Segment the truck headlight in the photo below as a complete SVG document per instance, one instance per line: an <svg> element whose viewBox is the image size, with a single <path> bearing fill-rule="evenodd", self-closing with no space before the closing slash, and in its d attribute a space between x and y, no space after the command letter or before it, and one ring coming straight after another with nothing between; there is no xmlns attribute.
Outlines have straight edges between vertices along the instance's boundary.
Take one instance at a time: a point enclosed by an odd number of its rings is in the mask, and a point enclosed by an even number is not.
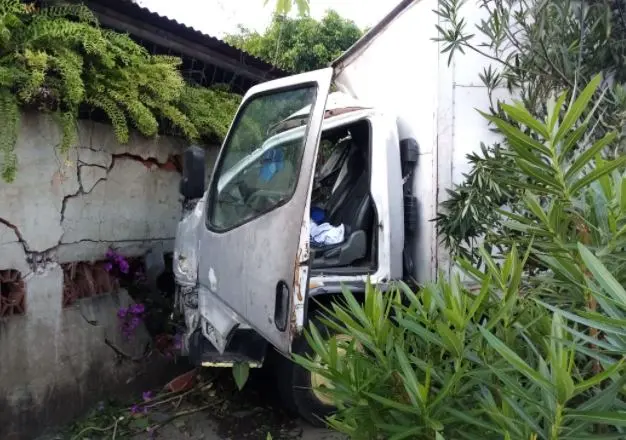
<svg viewBox="0 0 626 440"><path fill-rule="evenodd" d="M188 258L184 255L175 253L174 257L174 261L173 268L176 281L181 285L195 285L197 281L197 261L193 258Z"/></svg>

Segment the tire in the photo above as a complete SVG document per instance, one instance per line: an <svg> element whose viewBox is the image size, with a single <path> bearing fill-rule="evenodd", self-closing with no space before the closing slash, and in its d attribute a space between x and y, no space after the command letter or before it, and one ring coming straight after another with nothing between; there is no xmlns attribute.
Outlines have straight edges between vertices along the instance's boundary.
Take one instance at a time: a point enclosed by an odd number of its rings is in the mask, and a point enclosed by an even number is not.
<svg viewBox="0 0 626 440"><path fill-rule="evenodd" d="M286 409L294 415L298 415L315 427L325 427L325 419L336 411L336 407L331 403L330 399L320 400L320 391L313 391L312 377L311 373L284 356L279 355L276 379L281 398ZM314 354L304 335L299 335L294 341L292 348L293 353L303 356L310 356ZM315 325L322 335L332 335L331 331L318 321L314 319Z"/></svg>

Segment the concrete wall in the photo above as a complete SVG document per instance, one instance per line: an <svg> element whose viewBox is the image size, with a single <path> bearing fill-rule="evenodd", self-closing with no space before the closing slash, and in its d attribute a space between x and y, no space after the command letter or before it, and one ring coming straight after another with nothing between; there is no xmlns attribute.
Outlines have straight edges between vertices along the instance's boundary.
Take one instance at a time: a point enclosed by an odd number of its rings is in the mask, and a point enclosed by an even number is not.
<svg viewBox="0 0 626 440"><path fill-rule="evenodd" d="M63 308L63 272L60 264L75 261L102 260L109 246L128 256L140 255L152 244L159 242L171 249L180 212L178 185L180 177L172 158L181 153L185 145L181 140L164 137L149 140L134 134L127 146L116 143L111 127L97 123L80 122L78 143L66 161L54 147L60 143L60 130L50 117L39 114L28 114L23 116L17 144L18 170L16 180L10 184L0 180L0 271L10 269L21 271L25 284L24 315L0 317L0 439L30 438L43 427L65 422L103 397L132 389L140 364L143 368L141 377L154 377L145 364L122 362L104 341L105 337L120 344L129 353L141 353L147 341L147 334L141 333L131 344L120 340L116 310L131 300L124 292L83 299L69 307Z"/></svg>

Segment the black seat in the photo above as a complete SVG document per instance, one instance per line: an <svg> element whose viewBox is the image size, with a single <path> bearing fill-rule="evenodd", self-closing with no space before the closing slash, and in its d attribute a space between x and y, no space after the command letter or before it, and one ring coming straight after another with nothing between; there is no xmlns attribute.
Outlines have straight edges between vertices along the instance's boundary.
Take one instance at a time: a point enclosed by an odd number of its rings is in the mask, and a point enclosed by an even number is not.
<svg viewBox="0 0 626 440"><path fill-rule="evenodd" d="M373 215L367 159L367 148L360 148L354 145L345 165L347 169L331 195L326 205L327 221L335 226L344 224L344 241L340 244L317 247L312 248L314 260L311 267L345 266L367 256L368 232L371 228Z"/></svg>

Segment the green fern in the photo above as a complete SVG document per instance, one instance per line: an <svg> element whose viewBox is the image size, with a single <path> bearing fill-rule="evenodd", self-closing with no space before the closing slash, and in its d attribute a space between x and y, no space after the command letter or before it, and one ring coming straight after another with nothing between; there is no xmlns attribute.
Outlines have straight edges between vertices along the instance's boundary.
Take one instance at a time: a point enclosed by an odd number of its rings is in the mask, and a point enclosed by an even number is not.
<svg viewBox="0 0 626 440"><path fill-rule="evenodd" d="M39 8L32 4L25 4L18 0L0 0L0 110L3 123L0 132L1 173L4 180L14 180L17 163L15 148L21 106L36 106L40 110L53 113L61 129L62 137L59 147L61 153L66 154L75 143L78 109L85 105L100 109L108 116L117 139L121 143L128 142L130 125L146 136L153 136L163 131L184 136L191 141L224 137L241 98L222 88L208 89L186 85L179 70L182 62L178 57L151 54L127 35L101 28L94 14L86 6L59 2Z"/></svg>
<svg viewBox="0 0 626 440"><path fill-rule="evenodd" d="M1 156L0 163L0 170L3 179L8 182L12 182L15 177L15 171L17 167L17 157L15 153L15 144L17 140L17 136L20 116L17 98L6 89L0 88L0 113L4 122L0 126L0 152Z"/></svg>

